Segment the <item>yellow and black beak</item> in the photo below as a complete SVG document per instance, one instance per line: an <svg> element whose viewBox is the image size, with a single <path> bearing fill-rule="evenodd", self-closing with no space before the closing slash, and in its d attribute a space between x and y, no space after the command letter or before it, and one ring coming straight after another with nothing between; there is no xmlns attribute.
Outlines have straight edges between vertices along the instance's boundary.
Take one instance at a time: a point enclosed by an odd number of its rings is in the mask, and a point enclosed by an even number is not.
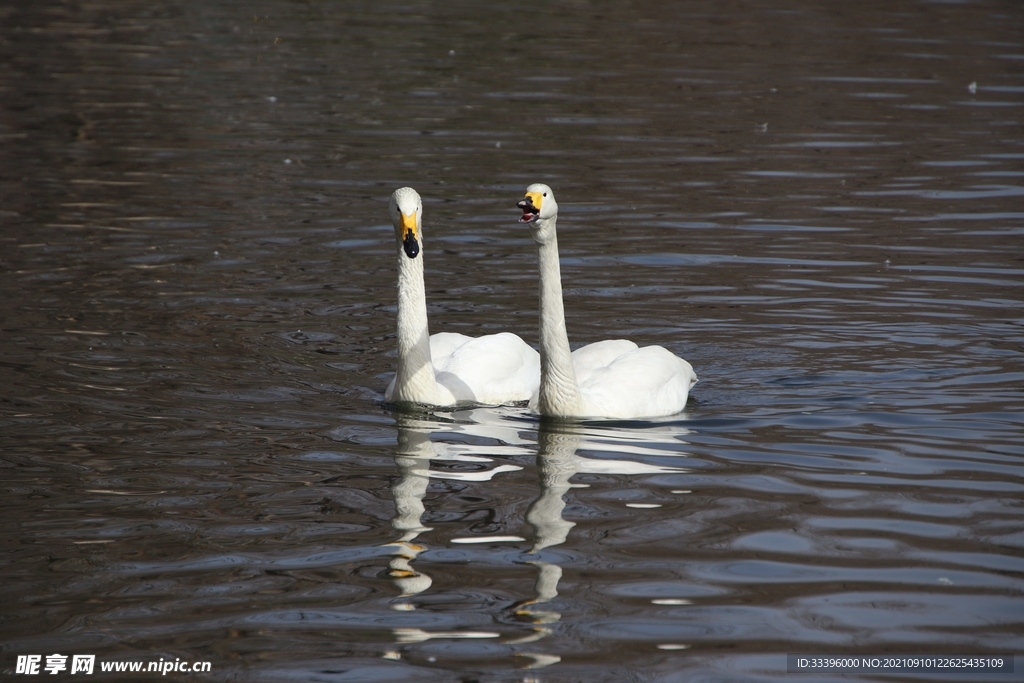
<svg viewBox="0 0 1024 683"><path fill-rule="evenodd" d="M403 248L408 257L412 259L416 258L420 250L418 230L415 213L409 214L400 213L400 232L402 239Z"/></svg>
<svg viewBox="0 0 1024 683"><path fill-rule="evenodd" d="M522 210L524 215L518 221L522 223L530 223L538 219L541 208L543 197L540 192L526 192L524 199L519 201L516 206Z"/></svg>

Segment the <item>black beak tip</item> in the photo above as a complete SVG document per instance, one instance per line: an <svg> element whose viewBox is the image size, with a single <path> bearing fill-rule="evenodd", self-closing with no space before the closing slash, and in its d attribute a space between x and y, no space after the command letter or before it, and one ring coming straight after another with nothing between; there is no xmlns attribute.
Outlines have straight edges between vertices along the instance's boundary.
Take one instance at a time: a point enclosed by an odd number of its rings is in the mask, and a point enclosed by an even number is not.
<svg viewBox="0 0 1024 683"><path fill-rule="evenodd" d="M408 234L403 241L403 248L408 257L412 259L416 258L420 250L418 242L413 235Z"/></svg>

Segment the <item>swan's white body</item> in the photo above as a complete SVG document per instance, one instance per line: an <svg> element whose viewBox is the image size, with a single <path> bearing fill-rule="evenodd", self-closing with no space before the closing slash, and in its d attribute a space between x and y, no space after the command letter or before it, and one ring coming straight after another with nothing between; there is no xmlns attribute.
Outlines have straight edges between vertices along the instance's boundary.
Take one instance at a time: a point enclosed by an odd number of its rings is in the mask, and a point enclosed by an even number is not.
<svg viewBox="0 0 1024 683"><path fill-rule="evenodd" d="M540 277L540 318L541 380L537 393L530 399L530 408L543 415L562 417L582 417L624 419L672 415L684 410L690 389L698 379L688 362L660 346L640 347L628 340L609 340L591 344L571 353L565 323L556 232L557 205L550 187L535 183L527 189L526 198L518 204L525 211L521 222L528 223L538 248Z"/></svg>
<svg viewBox="0 0 1024 683"><path fill-rule="evenodd" d="M535 393L539 385L540 367L539 354L515 334L501 333L474 338L455 333L429 335L422 258L417 258L422 240L422 203L419 195L412 188L401 188L392 195L389 207L398 239L398 310L397 321L398 369L384 396L388 402L449 406L464 403L495 405L525 401Z"/></svg>

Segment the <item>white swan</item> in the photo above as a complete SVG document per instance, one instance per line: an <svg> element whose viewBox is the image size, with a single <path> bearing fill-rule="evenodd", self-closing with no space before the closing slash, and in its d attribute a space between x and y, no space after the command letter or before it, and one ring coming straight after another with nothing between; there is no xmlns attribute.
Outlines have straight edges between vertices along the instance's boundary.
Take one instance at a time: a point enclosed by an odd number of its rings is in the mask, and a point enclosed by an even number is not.
<svg viewBox="0 0 1024 683"><path fill-rule="evenodd" d="M540 371L539 354L515 334L501 333L474 338L455 333L429 335L423 272L423 257L418 258L422 244L422 203L419 194L410 187L395 190L390 200L389 209L395 228L398 247L398 303L397 326L398 366L396 374L384 394L388 402L448 406L464 403L496 405L528 400L538 388Z"/></svg>
<svg viewBox="0 0 1024 683"><path fill-rule="evenodd" d="M539 251L541 379L538 391L530 400L530 408L543 415L560 417L633 418L666 416L681 412L685 407L690 389L698 379L689 363L660 346L638 347L634 342L623 340L608 340L585 346L571 353L565 323L556 232L557 206L552 190L542 183L528 186L525 198L516 204L523 212L520 222L528 224Z"/></svg>

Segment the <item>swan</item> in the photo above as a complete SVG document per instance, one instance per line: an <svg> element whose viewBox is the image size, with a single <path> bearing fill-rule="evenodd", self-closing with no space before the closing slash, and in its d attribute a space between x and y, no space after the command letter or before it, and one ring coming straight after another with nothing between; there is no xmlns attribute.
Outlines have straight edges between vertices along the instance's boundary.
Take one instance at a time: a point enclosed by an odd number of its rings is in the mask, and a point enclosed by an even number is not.
<svg viewBox="0 0 1024 683"><path fill-rule="evenodd" d="M585 346L571 353L565 323L556 232L557 204L551 188L543 184L531 184L517 206L524 212L519 222L527 224L538 247L540 280L540 322L541 378L538 390L530 399L529 407L540 415L567 418L604 418L621 419L660 417L680 413L686 405L690 388L698 381L691 364L660 346L641 347L628 340L606 340Z"/></svg>
<svg viewBox="0 0 1024 683"><path fill-rule="evenodd" d="M396 233L398 261L398 302L397 325L398 365L396 374L385 392L385 400L394 403L411 403L442 407L465 403L496 405L526 401L535 393L539 384L540 368L539 354L519 337L506 332L474 338L456 333L440 333L429 336L423 271L422 244L422 200L413 188L404 187L395 191L390 198L389 209Z"/></svg>

